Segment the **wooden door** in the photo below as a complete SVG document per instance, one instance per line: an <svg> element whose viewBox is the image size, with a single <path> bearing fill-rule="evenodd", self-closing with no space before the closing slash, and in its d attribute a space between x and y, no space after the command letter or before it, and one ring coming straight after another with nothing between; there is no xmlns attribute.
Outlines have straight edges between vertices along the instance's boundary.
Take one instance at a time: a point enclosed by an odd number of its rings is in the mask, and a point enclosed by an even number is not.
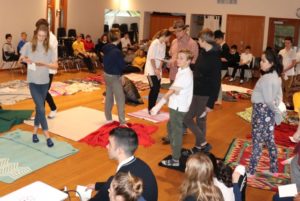
<svg viewBox="0 0 300 201"><path fill-rule="evenodd" d="M49 24L49 28L54 34L55 24L55 13L56 15L55 8L55 0L47 0L47 19Z"/></svg>
<svg viewBox="0 0 300 201"><path fill-rule="evenodd" d="M67 26L67 14L68 0L60 0L59 11L59 23L58 27L62 27L66 28Z"/></svg>
<svg viewBox="0 0 300 201"><path fill-rule="evenodd" d="M275 50L279 51L280 49L284 48L284 38L288 36L292 37L293 39L293 46L298 46L299 35L300 21L299 19L295 19L275 18L270 18L269 22L268 41L268 46L275 48Z"/></svg>
<svg viewBox="0 0 300 201"><path fill-rule="evenodd" d="M251 46L251 50L253 55L257 57L261 56L263 49L264 28L265 22L265 17L263 16L256 16L234 15L228 15L227 18L227 25L225 37L226 37L226 41L229 45L230 46L234 44L236 44L240 53L243 52L246 46L249 45Z"/></svg>
<svg viewBox="0 0 300 201"><path fill-rule="evenodd" d="M161 14L151 14L150 21L150 39L152 39L152 38L158 31L162 29L167 29L174 25L173 24L175 20L181 19L185 20L185 16L176 16Z"/></svg>

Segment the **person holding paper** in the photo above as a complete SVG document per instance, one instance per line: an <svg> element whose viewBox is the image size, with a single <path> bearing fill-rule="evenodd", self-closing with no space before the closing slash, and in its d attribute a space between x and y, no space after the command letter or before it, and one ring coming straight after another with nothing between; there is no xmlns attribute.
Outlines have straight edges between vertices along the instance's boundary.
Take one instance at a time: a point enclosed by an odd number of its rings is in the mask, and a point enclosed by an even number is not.
<svg viewBox="0 0 300 201"><path fill-rule="evenodd" d="M158 191L156 179L151 169L145 162L140 159L135 157L134 154L138 146L138 139L137 135L133 129L125 127L117 127L110 131L109 136L109 142L106 148L108 152L109 158L118 161L118 166L116 170L116 174L122 172L126 173L130 172L131 175L141 178L143 182L143 186L142 199L149 201L158 201ZM87 189L98 190L97 194L92 198L88 201L109 201L109 195L108 190L110 187L114 176L110 176L107 181L103 182L96 182L95 184L91 184L87 185Z"/></svg>
<svg viewBox="0 0 300 201"><path fill-rule="evenodd" d="M34 31L34 35L31 41L25 44L21 50L21 56L19 62L24 62L28 64L27 79L29 86L30 92L36 107L36 112L34 122L34 127L32 140L34 144L40 142L37 134L39 126L41 125L44 135L47 139L47 146L51 148L54 144L50 137L48 130L48 126L47 121L45 115L45 101L48 90L49 84L49 69L57 69L58 67L57 58L55 54L55 50L49 45L49 29L46 25L41 25Z"/></svg>
<svg viewBox="0 0 300 201"><path fill-rule="evenodd" d="M192 53L188 50L181 50L178 54L177 61L177 65L181 68L179 68L174 81L167 93L164 96L151 110L151 115L156 115L162 106L168 101L170 102L168 104L170 116L167 126L168 134L172 150L172 158L160 162L165 166L170 167L177 167L180 165L179 161L181 154L182 140L183 120L185 116L189 109L190 105L192 101L193 91L193 74L189 66L192 60Z"/></svg>
<svg viewBox="0 0 300 201"><path fill-rule="evenodd" d="M278 126L282 122L283 118L282 114L278 106L282 101L281 75L283 68L281 60L281 56L277 56L273 50L267 50L263 53L260 67L263 75L261 77L257 82L254 89L252 94L251 101L253 105L252 122L252 138L253 148L252 155L250 159L250 163L248 169L250 177L254 175L258 161L262 152L262 147L264 143L269 150L270 162L270 172L275 175L276 175L278 171L277 158L277 148L274 139L274 132L275 122Z"/></svg>
<svg viewBox="0 0 300 201"><path fill-rule="evenodd" d="M148 50L144 73L148 78L149 83L150 87L148 102L148 111L150 112L153 107L155 106L158 96L160 89L161 80L162 74L163 59L165 58L166 52L166 42L168 42L172 33L166 29L164 29L160 31L153 37L154 39L151 44Z"/></svg>

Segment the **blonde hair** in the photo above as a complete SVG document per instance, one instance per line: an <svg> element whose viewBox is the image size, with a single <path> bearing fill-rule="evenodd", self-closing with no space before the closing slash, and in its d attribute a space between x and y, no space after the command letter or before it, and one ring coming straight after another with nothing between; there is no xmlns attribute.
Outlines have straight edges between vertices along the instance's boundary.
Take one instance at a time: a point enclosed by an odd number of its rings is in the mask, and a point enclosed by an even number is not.
<svg viewBox="0 0 300 201"><path fill-rule="evenodd" d="M131 175L131 173L130 172L126 173L121 172L116 175L115 176L112 181L112 188L114 189L115 195L116 196L121 196L124 200L125 201L137 201L140 197L143 191L143 183L141 179L135 176Z"/></svg>
<svg viewBox="0 0 300 201"><path fill-rule="evenodd" d="M141 56L145 56L145 54L143 50L142 49L138 49L135 53L136 56ZM142 55L142 54L143 54L144 55Z"/></svg>
<svg viewBox="0 0 300 201"><path fill-rule="evenodd" d="M191 51L187 49L183 49L179 51L178 54L181 53L186 55L187 60L192 60L193 59L193 55Z"/></svg>
<svg viewBox="0 0 300 201"><path fill-rule="evenodd" d="M213 31L207 28L206 28L204 29L203 30L199 32L198 37L198 39L200 39L207 42L208 43L214 43L214 33L212 32Z"/></svg>
<svg viewBox="0 0 300 201"><path fill-rule="evenodd" d="M46 52L48 52L49 48L49 30L48 26L41 24L43 25L38 26L34 32L34 34L31 42L32 44L32 51L35 52L36 50L38 41L37 36L39 31L42 31L46 33L46 37L44 41L43 42L43 46Z"/></svg>
<svg viewBox="0 0 300 201"><path fill-rule="evenodd" d="M181 193L180 200L184 200L187 196L194 196L199 201L224 201L223 196L219 188L214 185L213 180L214 172L213 165L209 157L202 153L198 153L191 156L188 160L186 164L185 180L181 186Z"/></svg>

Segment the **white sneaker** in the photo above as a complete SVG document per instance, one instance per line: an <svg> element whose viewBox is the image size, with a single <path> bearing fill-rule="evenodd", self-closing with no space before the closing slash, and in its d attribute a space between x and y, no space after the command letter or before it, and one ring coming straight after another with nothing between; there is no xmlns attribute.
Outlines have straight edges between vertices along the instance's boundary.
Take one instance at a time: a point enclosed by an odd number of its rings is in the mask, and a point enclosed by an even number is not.
<svg viewBox="0 0 300 201"><path fill-rule="evenodd" d="M230 82L234 81L234 78L230 78L229 81Z"/></svg>
<svg viewBox="0 0 300 201"><path fill-rule="evenodd" d="M48 116L49 119L51 119L55 118L57 110L53 110L55 111L51 111Z"/></svg>
<svg viewBox="0 0 300 201"><path fill-rule="evenodd" d="M243 84L244 82L245 81L241 79L240 82L240 84Z"/></svg>

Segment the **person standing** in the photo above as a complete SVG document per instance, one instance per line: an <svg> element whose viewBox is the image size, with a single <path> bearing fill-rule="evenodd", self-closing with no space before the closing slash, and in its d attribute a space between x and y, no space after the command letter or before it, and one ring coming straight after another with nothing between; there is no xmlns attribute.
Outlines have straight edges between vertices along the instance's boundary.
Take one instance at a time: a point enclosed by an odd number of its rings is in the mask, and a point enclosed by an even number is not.
<svg viewBox="0 0 300 201"><path fill-rule="evenodd" d="M49 88L50 90L54 75L57 74L57 69L49 69L49 83L48 90L46 98L46 102L47 102L51 110L48 116L49 119L51 119L55 118L57 110L57 107L52 96L49 91ZM57 61L58 58L58 41L56 37L52 32L53 31L49 31L49 44L52 48L55 53L54 52ZM36 28L37 28L42 25L47 26L49 29L49 24L47 20L42 18L36 22Z"/></svg>
<svg viewBox="0 0 300 201"><path fill-rule="evenodd" d="M31 41L25 44L21 50L21 56L19 62L23 62L27 63L28 67L27 76L27 80L29 84L29 89L36 107L36 112L34 122L34 127L32 139L33 143L38 143L39 141L37 134L39 126L41 125L44 135L47 140L47 146L51 148L54 144L50 137L48 130L48 126L47 121L45 115L45 105L44 105L49 86L49 69L57 69L58 67L57 58L53 49L49 43L49 31L48 27L44 25L40 25L34 32L34 35Z"/></svg>
<svg viewBox="0 0 300 201"><path fill-rule="evenodd" d="M199 49L196 41L195 41L187 34L189 25L185 25L185 23L182 19L174 21L174 26L169 29L174 32L177 38L173 40L170 47L169 54L171 57L170 61L167 64L167 68L168 66L170 70L169 75L171 84L172 84L175 78L176 74L178 70L178 66L176 61L178 52L183 49L187 49L191 51L193 56L193 61L192 59L191 64L194 64L197 58L199 53Z"/></svg>
<svg viewBox="0 0 300 201"><path fill-rule="evenodd" d="M168 101L168 104L170 116L167 126L168 134L172 150L172 158L161 161L162 164L167 167L178 167L180 164L179 160L181 156L182 140L183 120L186 114L189 109L192 99L193 95L193 73L190 68L190 64L192 59L192 53L188 50L181 50L178 54L177 61L177 65L181 68L179 68L174 81L168 91L163 97L157 104L156 106L151 109L151 115L156 115L162 106Z"/></svg>
<svg viewBox="0 0 300 201"><path fill-rule="evenodd" d="M287 106L290 106L292 101L291 102L290 93L290 89L292 85L294 76L295 74L296 54L296 52L293 48L292 46L293 41L292 37L286 37L284 41L285 47L284 49L280 50L279 54L282 56L283 60L283 70L282 74L283 82L283 90L284 100Z"/></svg>
<svg viewBox="0 0 300 201"><path fill-rule="evenodd" d="M163 29L156 34L148 50L144 73L148 78L149 83L150 87L148 102L148 111L150 112L151 110L155 105L159 94L161 81L162 73L162 68L166 52L166 42L168 42L172 34L169 30L165 29Z"/></svg>
<svg viewBox="0 0 300 201"><path fill-rule="evenodd" d="M283 67L281 62L275 52L271 50L266 50L262 56L262 59L260 64L263 75L260 77L255 86L252 94L251 101L253 105L252 120L252 138L253 148L248 169L250 176L254 175L256 167L262 151L263 144L265 144L269 151L270 161L270 172L275 174L278 172L277 157L277 150L276 145L274 139L274 132L275 122L278 126L283 119L282 115L278 107L279 103L282 102L282 95L281 80L280 76L282 72Z"/></svg>
<svg viewBox="0 0 300 201"><path fill-rule="evenodd" d="M198 38L198 42L200 46L203 50L199 55L194 66L194 84L193 97L191 105L184 119L184 124L192 131L196 138L194 147L190 149L183 152L183 155L187 155L187 156L200 151L208 152L212 148L210 144L206 141L206 128L207 114L213 110L215 102L217 99L220 88L221 78L221 70L220 48L215 44L213 32L209 29L203 29L199 34Z"/></svg>
<svg viewBox="0 0 300 201"><path fill-rule="evenodd" d="M228 71L228 65L230 58L230 50L228 44L225 42L224 37L224 33L220 30L216 30L214 33L214 37L217 44L220 46L221 50L221 56L222 68L220 69L221 71L221 80L224 78ZM220 87L218 98L216 104L222 104L222 87Z"/></svg>
<svg viewBox="0 0 300 201"><path fill-rule="evenodd" d="M121 52L117 46L120 42L120 30L115 28L114 28L109 32L108 36L110 43L104 46L103 49L104 56L103 60L104 68L104 77L106 85L105 111L106 122L112 122L112 110L114 103L114 96L116 101L118 111L119 121L121 125L126 125L125 114L125 97L121 81L123 72L126 67L126 65Z"/></svg>

